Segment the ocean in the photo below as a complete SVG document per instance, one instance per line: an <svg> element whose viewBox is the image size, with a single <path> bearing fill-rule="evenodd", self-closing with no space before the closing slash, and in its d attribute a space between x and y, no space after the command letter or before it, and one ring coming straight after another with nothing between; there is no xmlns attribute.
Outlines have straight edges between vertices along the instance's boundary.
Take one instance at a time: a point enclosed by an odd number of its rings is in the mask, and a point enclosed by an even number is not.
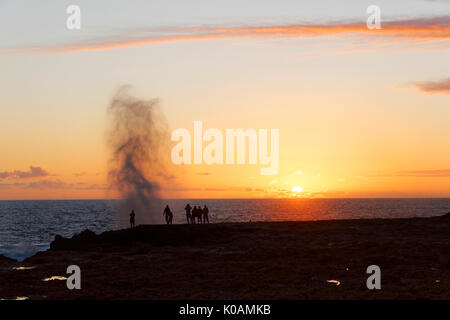
<svg viewBox="0 0 450 320"><path fill-rule="evenodd" d="M186 203L193 205L208 205L211 223L235 222L324 220L339 219L390 218L425 217L439 216L450 212L450 198L440 199L431 199L212 199L166 200L174 214L174 223L187 223L183 209ZM128 223L128 219L118 217L118 200L12 200L10 201L0 201L0 254L16 259L22 260L40 251L47 250L51 242L57 234L69 237L88 228L96 233L126 227ZM136 212L136 224L139 225L140 212ZM163 222L162 208L158 214Z"/></svg>

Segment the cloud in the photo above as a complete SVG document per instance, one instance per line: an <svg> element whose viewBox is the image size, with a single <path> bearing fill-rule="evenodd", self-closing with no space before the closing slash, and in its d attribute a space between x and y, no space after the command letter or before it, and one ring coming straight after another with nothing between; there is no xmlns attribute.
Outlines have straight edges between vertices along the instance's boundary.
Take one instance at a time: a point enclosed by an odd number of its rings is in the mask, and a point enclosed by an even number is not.
<svg viewBox="0 0 450 320"><path fill-rule="evenodd" d="M30 170L28 171L22 171L18 170L7 172L0 172L0 179L12 178L13 179L24 179L40 177L45 177L49 175L49 173L45 170L40 167L36 167L30 166Z"/></svg>
<svg viewBox="0 0 450 320"><path fill-rule="evenodd" d="M3 179L9 177L10 173L8 172L0 172L0 179Z"/></svg>
<svg viewBox="0 0 450 320"><path fill-rule="evenodd" d="M79 43L21 47L16 49L20 50L57 53L71 53L87 51L105 50L132 47L136 47L169 43L250 38L261 39L271 39L290 38L313 37L331 35L342 35L349 34L376 37L387 37L399 40L412 40L416 41L433 40L450 40L450 16L437 16L433 17L382 22L382 28L378 30L369 30L365 22L350 22L346 21L326 24L306 24L284 25L250 26L218 27L208 27L208 26L185 28L180 27L144 29L131 29L120 35L88 39Z"/></svg>
<svg viewBox="0 0 450 320"><path fill-rule="evenodd" d="M197 173L197 175L206 176L208 176L212 174L213 173L207 172L199 172L201 173Z"/></svg>
<svg viewBox="0 0 450 320"><path fill-rule="evenodd" d="M74 183L76 184L66 182L59 180L41 180L35 181L25 184L17 185L14 186L18 187L17 186L28 189L56 189L79 190L103 190L108 189L107 185L103 184L96 184L78 183Z"/></svg>
<svg viewBox="0 0 450 320"><path fill-rule="evenodd" d="M412 86L423 92L430 94L443 94L450 95L450 78L447 78L436 81L420 82L411 83L411 87Z"/></svg>
<svg viewBox="0 0 450 320"><path fill-rule="evenodd" d="M31 182L25 186L25 188L30 189L57 189L70 188L71 186L72 185L59 180L39 180L41 181L37 181Z"/></svg>
<svg viewBox="0 0 450 320"><path fill-rule="evenodd" d="M45 180L40 180L29 182L20 182L0 183L0 189L55 189L78 190L107 190L108 186L105 184L89 184L81 182L74 183L70 183L59 180L51 180L43 179Z"/></svg>
<svg viewBox="0 0 450 320"><path fill-rule="evenodd" d="M227 191L231 189L230 187L230 189L222 188L205 188L202 190L207 191Z"/></svg>
<svg viewBox="0 0 450 320"><path fill-rule="evenodd" d="M7 188L29 189L55 189L66 188L72 185L63 182L59 180L37 180L39 181L27 182L29 183L22 182L4 183L0 183L0 188L6 189Z"/></svg>
<svg viewBox="0 0 450 320"><path fill-rule="evenodd" d="M23 187L24 184L22 183L16 183L18 182L12 183L1 183L0 181L0 189L5 189L17 187Z"/></svg>
<svg viewBox="0 0 450 320"><path fill-rule="evenodd" d="M105 190L109 189L108 185L104 184L89 184L82 187L78 187L77 189L82 190Z"/></svg>
<svg viewBox="0 0 450 320"><path fill-rule="evenodd" d="M400 171L389 173L384 173L362 176L363 177L369 178L378 177L408 177L427 178L432 177L430 178L441 177L450 177L450 169L437 169L435 170L416 170L404 171Z"/></svg>
<svg viewBox="0 0 450 320"><path fill-rule="evenodd" d="M89 175L84 171L81 172L72 174L75 175L73 176L80 178L78 177L83 177Z"/></svg>
<svg viewBox="0 0 450 320"><path fill-rule="evenodd" d="M175 175L162 172L158 172L160 173L155 174L155 176L161 177L166 180L173 180L177 178Z"/></svg>
<svg viewBox="0 0 450 320"><path fill-rule="evenodd" d="M397 173L398 176L417 177L450 177L450 169L448 170L444 169L440 169L438 170L425 170L405 171L401 171Z"/></svg>

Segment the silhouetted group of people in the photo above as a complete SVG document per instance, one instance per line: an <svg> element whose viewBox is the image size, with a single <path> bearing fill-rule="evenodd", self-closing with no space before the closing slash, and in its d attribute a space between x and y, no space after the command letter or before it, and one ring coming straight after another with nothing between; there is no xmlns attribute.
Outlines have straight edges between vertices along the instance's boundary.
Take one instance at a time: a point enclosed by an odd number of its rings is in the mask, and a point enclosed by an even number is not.
<svg viewBox="0 0 450 320"><path fill-rule="evenodd" d="M209 210L205 204L203 209L202 210L201 206L195 206L192 208L188 203L185 208L186 214L187 223L190 224L201 223L209 223Z"/></svg>
<svg viewBox="0 0 450 320"><path fill-rule="evenodd" d="M196 223L200 224L209 223L209 209L205 204L203 208L200 206L191 207L190 204L187 204L184 209L186 213L187 224L196 224ZM166 224L172 224L173 218L173 214L171 210L167 204L163 212L163 216L165 217ZM135 228L135 213L133 209L130 214L130 228Z"/></svg>

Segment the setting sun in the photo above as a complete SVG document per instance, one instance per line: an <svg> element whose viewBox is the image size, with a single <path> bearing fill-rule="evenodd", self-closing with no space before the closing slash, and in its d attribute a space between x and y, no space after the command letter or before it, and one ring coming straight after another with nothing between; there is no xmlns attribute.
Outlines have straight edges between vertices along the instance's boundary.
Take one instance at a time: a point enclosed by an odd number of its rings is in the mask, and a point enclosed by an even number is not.
<svg viewBox="0 0 450 320"><path fill-rule="evenodd" d="M293 188L292 189L291 191L295 193L301 193L303 190L301 187L297 186Z"/></svg>

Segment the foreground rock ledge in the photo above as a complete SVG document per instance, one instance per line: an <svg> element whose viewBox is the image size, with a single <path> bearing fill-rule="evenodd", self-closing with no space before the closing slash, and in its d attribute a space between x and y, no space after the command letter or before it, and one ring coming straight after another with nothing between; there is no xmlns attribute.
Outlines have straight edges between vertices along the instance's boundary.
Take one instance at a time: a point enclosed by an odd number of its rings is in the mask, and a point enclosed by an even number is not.
<svg viewBox="0 0 450 320"><path fill-rule="evenodd" d="M21 263L35 268L20 271L7 267L0 268L0 298L24 296L34 299L384 299L450 299L450 220L446 217L430 218L318 221L314 222L282 222L236 223L201 225L145 225L130 229L106 232L99 235L87 230L69 239L57 236L48 251L39 253ZM82 273L82 290L68 290L64 281L41 281L46 277L65 274L67 266L73 264L80 266ZM380 266L382 274L382 289L370 291L366 286L366 268L373 264ZM339 280L338 285L327 280ZM7 261L10 265L19 263Z"/></svg>

